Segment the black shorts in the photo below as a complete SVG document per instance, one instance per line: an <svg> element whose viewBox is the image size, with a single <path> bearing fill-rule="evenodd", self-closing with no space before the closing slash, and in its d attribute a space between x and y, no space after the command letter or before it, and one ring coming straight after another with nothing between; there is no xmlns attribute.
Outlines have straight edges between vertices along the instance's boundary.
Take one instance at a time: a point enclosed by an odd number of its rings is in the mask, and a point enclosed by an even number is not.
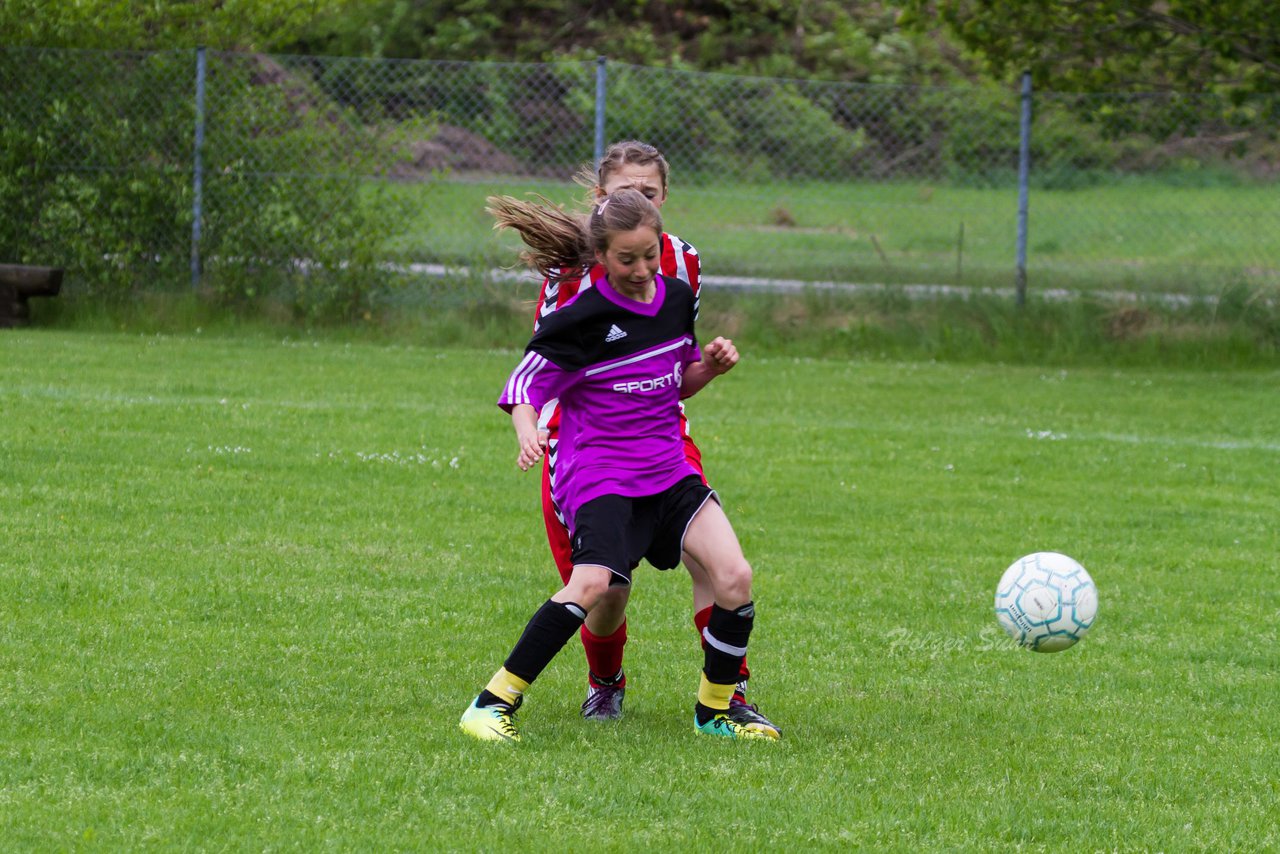
<svg viewBox="0 0 1280 854"><path fill-rule="evenodd" d="M690 522L708 499L719 499L698 475L689 475L659 494L635 498L607 495L592 499L578 509L574 520L572 546L573 565L600 565L613 572L612 584L630 583L632 573L643 557L659 570L671 569L680 563L684 537Z"/></svg>

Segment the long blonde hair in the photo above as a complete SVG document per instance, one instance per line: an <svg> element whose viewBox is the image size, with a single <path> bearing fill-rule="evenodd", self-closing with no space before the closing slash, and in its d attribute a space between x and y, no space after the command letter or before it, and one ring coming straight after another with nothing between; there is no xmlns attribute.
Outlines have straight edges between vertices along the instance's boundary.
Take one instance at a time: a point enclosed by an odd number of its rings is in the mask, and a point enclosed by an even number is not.
<svg viewBox="0 0 1280 854"><path fill-rule="evenodd" d="M651 227L658 236L663 232L662 220L657 208L641 192L625 187L593 206L589 213L572 213L540 196L541 203L522 200L509 196L490 196L485 210L495 218L494 229L509 228L518 232L527 248L520 253L520 260L553 281L576 275L596 262L596 254L605 252L614 233L630 231L643 227Z"/></svg>

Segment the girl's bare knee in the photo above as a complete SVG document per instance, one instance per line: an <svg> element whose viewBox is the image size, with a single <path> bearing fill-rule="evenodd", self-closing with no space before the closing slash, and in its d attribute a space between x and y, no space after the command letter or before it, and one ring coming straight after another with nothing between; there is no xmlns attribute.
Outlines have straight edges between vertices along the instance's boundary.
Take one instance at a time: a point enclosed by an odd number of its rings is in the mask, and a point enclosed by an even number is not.
<svg viewBox="0 0 1280 854"><path fill-rule="evenodd" d="M717 587L719 591L718 600L724 599L719 604L729 607L738 607L752 600L752 579L753 575L751 565L743 558L725 567L721 573Z"/></svg>
<svg viewBox="0 0 1280 854"><path fill-rule="evenodd" d="M568 584L551 598L556 601L572 601L589 611L596 607L610 590L611 573L603 568L592 568L587 571L575 570L570 579Z"/></svg>
<svg viewBox="0 0 1280 854"><path fill-rule="evenodd" d="M601 596L600 605L624 609L628 600L630 589L629 585L613 585L606 583L605 589Z"/></svg>
<svg viewBox="0 0 1280 854"><path fill-rule="evenodd" d="M608 585L599 597L594 608L601 618L620 623L625 613L629 591L629 585Z"/></svg>
<svg viewBox="0 0 1280 854"><path fill-rule="evenodd" d="M581 597L580 604L589 611L595 609L605 597L608 587L607 581L603 583L594 580L581 586L579 596Z"/></svg>

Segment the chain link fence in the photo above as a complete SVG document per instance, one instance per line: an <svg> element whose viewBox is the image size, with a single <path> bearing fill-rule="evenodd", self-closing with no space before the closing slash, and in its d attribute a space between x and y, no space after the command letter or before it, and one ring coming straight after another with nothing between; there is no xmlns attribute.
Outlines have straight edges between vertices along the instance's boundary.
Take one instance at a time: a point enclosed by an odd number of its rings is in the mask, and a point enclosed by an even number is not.
<svg viewBox="0 0 1280 854"><path fill-rule="evenodd" d="M0 47L0 262L66 266L70 283L92 294L195 287L231 299L284 290L306 309L356 311L390 289L445 292L440 268L484 268L513 262L512 238L494 235L483 209L487 194L536 192L568 204L584 193L571 179L610 141L637 137L659 146L672 166L666 226L699 247L712 287L719 278L1011 288L1022 257L1031 291L1060 287L1191 293L1237 286L1273 289L1280 283L1280 144L1276 137L1280 96L1231 101L1211 95L1079 95L1032 93L1029 103L1007 87L959 89L863 85L699 73L598 62L522 64L379 60L208 52L124 53Z"/></svg>

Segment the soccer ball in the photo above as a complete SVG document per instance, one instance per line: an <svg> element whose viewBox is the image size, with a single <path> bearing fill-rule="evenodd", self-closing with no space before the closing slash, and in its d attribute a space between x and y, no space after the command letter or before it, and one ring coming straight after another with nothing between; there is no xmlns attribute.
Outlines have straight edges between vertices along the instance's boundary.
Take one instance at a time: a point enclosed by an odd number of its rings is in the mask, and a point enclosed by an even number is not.
<svg viewBox="0 0 1280 854"><path fill-rule="evenodd" d="M1072 558L1053 552L1038 552L1019 558L1005 571L999 582L995 597L995 614L1002 628L1021 645L1039 652L1054 652L1066 649L1082 638L1093 624L1097 609L1097 589L1088 572Z"/></svg>

